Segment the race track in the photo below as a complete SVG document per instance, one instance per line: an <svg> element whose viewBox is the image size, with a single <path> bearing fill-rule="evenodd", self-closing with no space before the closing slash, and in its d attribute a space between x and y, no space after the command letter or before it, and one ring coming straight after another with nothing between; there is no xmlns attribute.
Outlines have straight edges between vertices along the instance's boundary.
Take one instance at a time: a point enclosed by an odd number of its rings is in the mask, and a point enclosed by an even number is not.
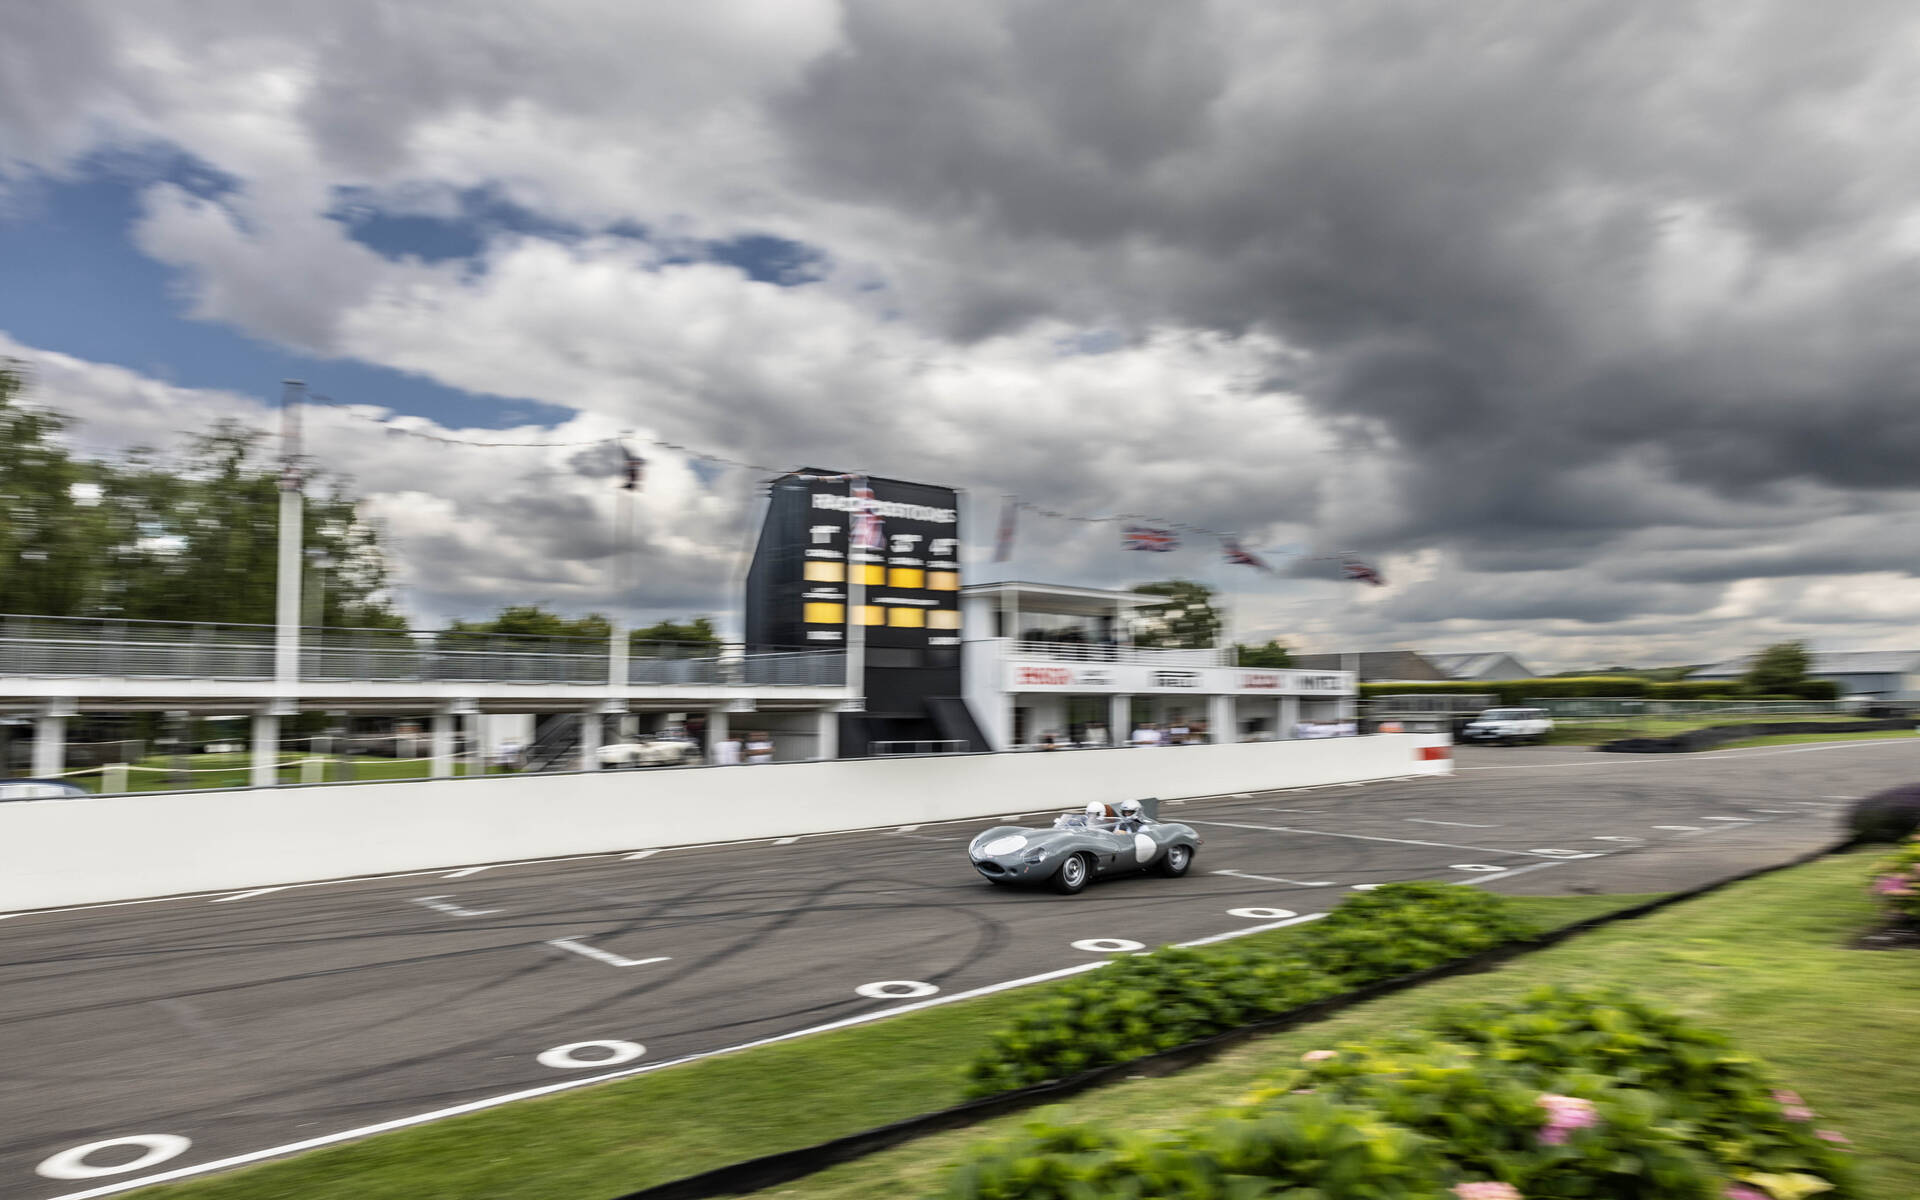
<svg viewBox="0 0 1920 1200"><path fill-rule="evenodd" d="M153 1181L558 1085L567 1085L1082 966L1128 946L1204 940L1331 908L1351 887L1422 877L1538 894L1672 890L1783 860L1834 841L1846 799L1920 776L1920 744L1899 739L1643 757L1543 748L1461 749L1455 777L1190 800L1162 812L1199 828L1207 841L1186 879L1139 877L1095 884L1077 898L991 888L966 866L964 846L981 822L474 868L0 917L0 1195L28 1200L105 1196ZM1044 798L1009 798L1009 809L1041 814Z"/></svg>

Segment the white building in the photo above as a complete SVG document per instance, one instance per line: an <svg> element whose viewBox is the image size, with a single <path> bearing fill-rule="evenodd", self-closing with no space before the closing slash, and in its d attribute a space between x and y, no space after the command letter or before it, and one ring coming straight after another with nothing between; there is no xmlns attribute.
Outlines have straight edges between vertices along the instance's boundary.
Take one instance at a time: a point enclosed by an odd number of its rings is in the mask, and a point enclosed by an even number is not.
<svg viewBox="0 0 1920 1200"><path fill-rule="evenodd" d="M1035 747L1052 738L1065 745L1125 742L1140 723L1190 730L1193 740L1224 742L1289 738L1302 722L1333 721L1353 712L1354 685L1347 672L1240 668L1233 665L1232 648L1154 649L1132 646L1129 620L1138 609L1158 603L1157 598L1130 592L1019 582L963 586L961 598L966 699L975 719L995 751Z"/></svg>

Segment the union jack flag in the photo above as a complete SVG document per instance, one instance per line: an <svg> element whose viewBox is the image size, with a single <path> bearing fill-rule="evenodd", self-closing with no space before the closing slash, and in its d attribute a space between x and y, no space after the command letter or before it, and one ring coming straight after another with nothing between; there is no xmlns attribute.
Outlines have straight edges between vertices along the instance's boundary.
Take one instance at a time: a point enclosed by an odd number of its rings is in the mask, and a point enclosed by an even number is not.
<svg viewBox="0 0 1920 1200"><path fill-rule="evenodd" d="M622 490L639 491L644 481L646 460L621 445L621 451L624 457L624 476Z"/></svg>
<svg viewBox="0 0 1920 1200"><path fill-rule="evenodd" d="M1140 525L1125 525L1123 529L1123 548L1127 550L1161 552L1173 551L1179 544L1179 536L1173 531L1156 527Z"/></svg>
<svg viewBox="0 0 1920 1200"><path fill-rule="evenodd" d="M869 551L882 549L884 545L881 519L877 510L877 501L865 477L857 477L851 485L850 494L857 506L852 518L851 544L853 549Z"/></svg>
<svg viewBox="0 0 1920 1200"><path fill-rule="evenodd" d="M1354 581L1367 583L1373 586L1385 586L1386 581L1379 571L1373 567L1354 559L1343 560L1342 566L1345 578Z"/></svg>
<svg viewBox="0 0 1920 1200"><path fill-rule="evenodd" d="M1007 562L1012 558L1019 501L1013 496L1008 494L1004 499L1000 521L997 533L994 562Z"/></svg>
<svg viewBox="0 0 1920 1200"><path fill-rule="evenodd" d="M1235 538L1221 538L1222 546L1227 563L1250 566L1264 572L1271 572L1271 568L1266 562L1243 547Z"/></svg>

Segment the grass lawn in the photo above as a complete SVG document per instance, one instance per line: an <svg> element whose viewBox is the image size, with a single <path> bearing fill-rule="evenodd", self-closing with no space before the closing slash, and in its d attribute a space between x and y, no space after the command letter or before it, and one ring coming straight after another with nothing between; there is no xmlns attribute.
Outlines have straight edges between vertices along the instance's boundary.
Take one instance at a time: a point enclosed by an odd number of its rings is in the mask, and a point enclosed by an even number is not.
<svg viewBox="0 0 1920 1200"><path fill-rule="evenodd" d="M190 771L186 783L174 783L174 759L164 755L150 756L130 765L127 791L136 792L249 786L251 782L251 753L199 753L187 756L186 765ZM430 772L429 758L402 759L356 755L351 761L352 781L427 778ZM303 753L282 752L278 778L280 783L298 783L307 780L299 761L309 756ZM321 782L338 782L348 780L340 760L327 763ZM71 780L97 793L102 787L102 772L71 776ZM490 767L487 773L498 773L504 768Z"/></svg>
<svg viewBox="0 0 1920 1200"><path fill-rule="evenodd" d="M1711 716L1689 717L1606 718L1589 722L1572 719L1557 720L1555 728L1546 739L1546 744L1593 745L1629 737L1663 737L1709 727L1742 724L1763 724L1773 722L1848 722L1863 719L1855 716L1832 714L1786 714L1777 717L1720 714Z"/></svg>
<svg viewBox="0 0 1920 1200"><path fill-rule="evenodd" d="M1328 1020L1245 1045L1211 1064L1163 1079L1129 1082L1091 1092L1047 1110L1049 1119L1099 1121L1150 1132L1187 1127L1210 1110L1246 1095L1256 1082L1296 1064L1301 1053L1402 1028L1442 1004L1513 997L1538 983L1626 986L1738 1039L1743 1049L1767 1061L1786 1085L1804 1094L1827 1126L1841 1129L1859 1144L1868 1194L1887 1200L1920 1198L1920 1025L1920 951L1849 951L1847 942L1876 919L1862 881L1880 850L1850 854L1757 879L1639 920L1609 927L1477 976L1447 980L1367 1004ZM766 1194L815 1200L877 1196L910 1197L938 1193L947 1167L981 1139L1015 1133L1024 1118L1010 1118L931 1138L822 1173Z"/></svg>
<svg viewBox="0 0 1920 1200"><path fill-rule="evenodd" d="M600 1200L708 1169L836 1138L962 1101L965 1065L1012 1013L1040 998L1051 985L959 1002L868 1025L699 1062L632 1079L489 1110L209 1178L139 1190L141 1200ZM1643 896L1521 898L1516 902L1543 926L1567 924L1644 900ZM1281 942L1297 935L1291 929L1252 936Z"/></svg>
<svg viewBox="0 0 1920 1200"><path fill-rule="evenodd" d="M1853 740L1911 739L1917 736L1914 730L1888 730L1883 731L1795 734L1777 735L1749 738L1722 744L1712 749L1736 749L1756 746Z"/></svg>

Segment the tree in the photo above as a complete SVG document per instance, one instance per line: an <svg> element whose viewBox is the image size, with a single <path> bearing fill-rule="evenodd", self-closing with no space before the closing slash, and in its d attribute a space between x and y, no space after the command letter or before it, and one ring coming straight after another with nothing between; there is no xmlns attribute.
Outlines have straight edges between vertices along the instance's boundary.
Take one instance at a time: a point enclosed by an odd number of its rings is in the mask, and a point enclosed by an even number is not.
<svg viewBox="0 0 1920 1200"><path fill-rule="evenodd" d="M1214 645L1224 623L1212 604L1213 591L1198 582L1177 579L1134 586L1132 592L1165 598L1160 602L1137 611L1133 638L1135 645L1154 648L1202 648Z"/></svg>
<svg viewBox="0 0 1920 1200"><path fill-rule="evenodd" d="M1273 669L1284 669L1292 666L1292 656L1288 647L1273 639L1264 644L1256 645L1236 645L1237 664L1242 667Z"/></svg>
<svg viewBox="0 0 1920 1200"><path fill-rule="evenodd" d="M664 620L650 626L632 631L629 635L629 645L638 650L648 643L671 643L708 649L720 647L720 639L713 626L711 618L698 616L683 624Z"/></svg>
<svg viewBox="0 0 1920 1200"><path fill-rule="evenodd" d="M579 638L608 642L612 628L607 617L598 613L590 613L582 617L570 618L549 611L537 604L505 606L493 619L471 622L456 619L449 624L449 632L505 635L535 638Z"/></svg>
<svg viewBox="0 0 1920 1200"><path fill-rule="evenodd" d="M98 490L87 464L73 459L53 438L70 424L62 414L22 403L26 380L18 363L0 359L0 475L0 613L67 616L83 614L100 588L103 521L98 510Z"/></svg>
<svg viewBox="0 0 1920 1200"><path fill-rule="evenodd" d="M1761 694L1788 691L1805 681L1809 658L1805 645L1797 640L1768 646L1756 655L1744 678L1744 684L1750 691Z"/></svg>

